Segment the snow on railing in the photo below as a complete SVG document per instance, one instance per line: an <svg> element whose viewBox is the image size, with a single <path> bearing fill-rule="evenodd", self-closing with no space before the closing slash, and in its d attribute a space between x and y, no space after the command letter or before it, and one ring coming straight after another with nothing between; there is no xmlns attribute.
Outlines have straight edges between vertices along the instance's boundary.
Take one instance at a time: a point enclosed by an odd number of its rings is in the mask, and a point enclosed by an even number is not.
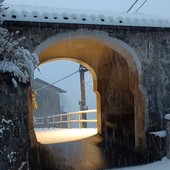
<svg viewBox="0 0 170 170"><path fill-rule="evenodd" d="M59 125L60 128L63 128L63 124L67 124L67 128L72 128L72 123L79 123L79 128L82 128L83 126L83 122L92 123L96 123L97 121L97 119L82 119L82 114L86 114L95 113L98 111L96 109L92 109L92 110L79 111L66 113L62 114L55 115L51 116L47 116L47 127L50 127L51 124L55 129L56 125ZM34 118L34 123L35 127L37 125L41 125L43 128L44 124L44 117L37 117L39 118ZM78 115L78 119L72 119L72 115Z"/></svg>

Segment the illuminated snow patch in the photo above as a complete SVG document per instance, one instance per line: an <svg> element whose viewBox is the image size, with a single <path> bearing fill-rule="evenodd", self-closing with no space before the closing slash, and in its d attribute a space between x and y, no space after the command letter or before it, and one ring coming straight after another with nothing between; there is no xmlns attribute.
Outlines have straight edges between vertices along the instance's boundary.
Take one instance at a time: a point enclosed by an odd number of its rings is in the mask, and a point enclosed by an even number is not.
<svg viewBox="0 0 170 170"><path fill-rule="evenodd" d="M39 143L40 142L42 144L52 144L57 143L70 142L72 141L84 139L97 134L97 130L96 128L92 128L72 129L57 129L49 128L51 129L45 128L41 128L39 129L35 129L36 136Z"/></svg>

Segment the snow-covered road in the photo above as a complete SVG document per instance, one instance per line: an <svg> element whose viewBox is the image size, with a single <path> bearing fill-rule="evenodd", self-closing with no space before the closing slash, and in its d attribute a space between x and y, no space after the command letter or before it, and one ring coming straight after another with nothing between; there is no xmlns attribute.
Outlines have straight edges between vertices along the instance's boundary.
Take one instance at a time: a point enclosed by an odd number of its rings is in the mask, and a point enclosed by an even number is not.
<svg viewBox="0 0 170 170"><path fill-rule="evenodd" d="M170 170L170 160L165 157L160 161L158 161L150 164L133 167L131 167L116 169L110 169L113 170Z"/></svg>
<svg viewBox="0 0 170 170"><path fill-rule="evenodd" d="M42 144L54 144L58 143L69 142L78 140L82 139L87 138L96 134L97 134L97 130L96 128L76 129L59 129L55 128L57 129L49 128L51 129L45 128L41 129L41 128L39 129L35 129L36 136L39 143L40 142Z"/></svg>

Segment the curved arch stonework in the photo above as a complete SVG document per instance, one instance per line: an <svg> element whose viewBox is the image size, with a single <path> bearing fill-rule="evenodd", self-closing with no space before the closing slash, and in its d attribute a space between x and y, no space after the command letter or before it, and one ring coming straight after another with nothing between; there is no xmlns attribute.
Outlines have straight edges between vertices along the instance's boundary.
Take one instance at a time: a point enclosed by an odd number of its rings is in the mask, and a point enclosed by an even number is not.
<svg viewBox="0 0 170 170"><path fill-rule="evenodd" d="M75 61L85 66L91 73L93 77L94 89L95 94L96 92L97 98L98 126L98 132L103 134L103 129L105 129L106 123L106 117L108 118L110 116L102 116L106 114L110 115L115 113L106 113L106 109L104 107L105 100L107 100L102 97L105 96L104 91L108 93L110 92L106 88L112 88L112 84L114 84L114 76L119 83L124 83L124 85L119 89L120 91L127 90L129 95L132 99L134 103L134 116L135 146L145 146L145 105L143 92L142 87L142 74L141 65L137 55L132 48L122 41L115 38L109 37L107 33L99 31L89 31L81 30L67 33L60 33L47 39L35 48L34 54L35 52L39 57L40 64L50 61L60 59L66 59L70 60ZM116 74L111 75L114 68L119 69L122 74L117 76ZM107 78L106 82L111 83L102 87L102 83L105 78ZM104 70L103 72L104 67L109 69ZM102 72L105 73L105 75L102 75ZM113 90L115 91L118 86ZM122 77L126 75L126 78ZM110 97L113 98L113 96Z"/></svg>

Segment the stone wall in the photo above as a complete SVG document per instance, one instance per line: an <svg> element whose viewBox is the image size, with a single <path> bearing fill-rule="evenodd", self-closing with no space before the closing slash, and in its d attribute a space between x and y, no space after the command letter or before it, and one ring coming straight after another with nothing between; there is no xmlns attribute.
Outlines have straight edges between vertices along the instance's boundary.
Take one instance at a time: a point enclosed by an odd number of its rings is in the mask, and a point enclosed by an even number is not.
<svg viewBox="0 0 170 170"><path fill-rule="evenodd" d="M170 114L166 114L165 116L166 124L166 155L169 160L170 158Z"/></svg>
<svg viewBox="0 0 170 170"><path fill-rule="evenodd" d="M170 112L170 33L169 35L170 29L162 28L146 28L138 27L134 28L130 27L102 27L79 25L80 26L72 25L71 27L68 25L57 25L57 29L55 24L44 27L42 26L40 30L35 27L29 29L22 27L22 32L21 32L24 36L29 37L25 46L34 52L36 46L51 36L66 32L75 31L81 29L81 31L93 31L95 30L100 31L107 33L111 37L118 39L124 42L130 46L136 53L142 67L142 77L140 86L144 95L145 105L145 131L154 131L158 130L165 129L165 122L163 118L164 115Z"/></svg>
<svg viewBox="0 0 170 170"><path fill-rule="evenodd" d="M141 115L136 115L138 120L143 120L139 123L141 124L138 128L146 134L149 132L154 131L165 130L165 124L164 115L170 112L170 33L170 28L158 28L136 27L106 26L86 25L66 24L62 24L32 23L27 25L27 26L22 23L18 23L11 26L11 22L8 27L14 32L20 28L20 36L28 37L26 41L25 46L31 50L34 51L37 46L50 37L62 33L70 33L68 38L71 39L71 33L80 30L81 34L82 32L89 31L91 35L93 31L101 31L101 34L107 34L107 36L120 40L132 48L136 55L140 62L141 68L142 68L140 78L141 80L139 85L141 92L143 95L144 104L141 104L141 108L139 107L137 108L141 110ZM110 101L113 96L110 93L108 85L112 79L101 82L99 81L105 89L105 93L109 96L104 98L104 92L101 96L101 101L105 101L100 103L102 108L106 107L106 101L104 99L109 100L109 106L107 105L108 108L113 108ZM113 111L105 109L101 111L103 115L102 119L106 120L107 114ZM138 140L145 140L145 136L138 133L139 137L143 138ZM109 72L110 65L106 63L105 67L107 67L107 72ZM139 112L135 107L134 113ZM127 76L126 71L124 71L125 76ZM132 93L134 98L136 94ZM103 72L106 70L102 70L101 73ZM132 92L132 89L128 93ZM137 101L134 99L134 103ZM108 112L106 114L103 112Z"/></svg>
<svg viewBox="0 0 170 170"><path fill-rule="evenodd" d="M145 88L146 94L147 107L148 111L147 118L148 124L147 131L150 131L165 130L165 123L163 118L165 114L167 114L170 110L170 89L168 89L168 88L170 81L170 74L169 76L170 68L170 37L167 33L155 32L149 32L151 33L146 33L142 35L138 38L142 42L139 44L141 44L136 50L139 55L142 64L143 74L143 87Z"/></svg>
<svg viewBox="0 0 170 170"><path fill-rule="evenodd" d="M29 166L29 157L28 153L32 144L30 144L29 121L28 100L28 96L29 84L19 84L18 82L18 86L16 89L12 83L10 74L4 74L0 73L0 169L3 170L12 170L21 169L26 170Z"/></svg>
<svg viewBox="0 0 170 170"><path fill-rule="evenodd" d="M120 40L124 42L132 48L136 53L142 67L141 84L140 83L141 92L144 96L144 105L142 104L144 108L143 118L140 116L138 117L142 120L141 123L141 128L145 130L145 133L153 131L165 130L165 122L163 116L170 111L170 74L170 40L169 29L153 28L146 28L118 27L90 27L90 29L87 25L89 31L99 30L109 34L109 36ZM87 31L86 27L81 25L77 27L75 26L70 27L58 25L56 30L56 27L51 25L51 26L38 30L34 28L29 32L22 32L28 36L26 37L31 37L28 42L28 47L31 48L36 46L51 36L66 32L81 30L83 33L83 29ZM109 94L109 89L105 89L105 93ZM108 70L110 66L109 64L106 66ZM108 83L104 82L103 87ZM35 35L29 35L30 32ZM124 74L124 78L126 74L126 70ZM104 101L103 97L100 99Z"/></svg>
<svg viewBox="0 0 170 170"><path fill-rule="evenodd" d="M166 128L167 136L167 140L166 145L167 143L166 154L167 158L170 159L170 120L168 120L167 123L167 130Z"/></svg>
<svg viewBox="0 0 170 170"><path fill-rule="evenodd" d="M119 54L112 50L109 54L109 52L105 52L102 57L100 61L100 64L98 72L98 89L101 96L102 126L103 134L109 138L113 135L113 141L117 141L123 144L135 145L134 116L134 99L132 93L130 92L129 83L128 68L126 60L121 56Z"/></svg>

